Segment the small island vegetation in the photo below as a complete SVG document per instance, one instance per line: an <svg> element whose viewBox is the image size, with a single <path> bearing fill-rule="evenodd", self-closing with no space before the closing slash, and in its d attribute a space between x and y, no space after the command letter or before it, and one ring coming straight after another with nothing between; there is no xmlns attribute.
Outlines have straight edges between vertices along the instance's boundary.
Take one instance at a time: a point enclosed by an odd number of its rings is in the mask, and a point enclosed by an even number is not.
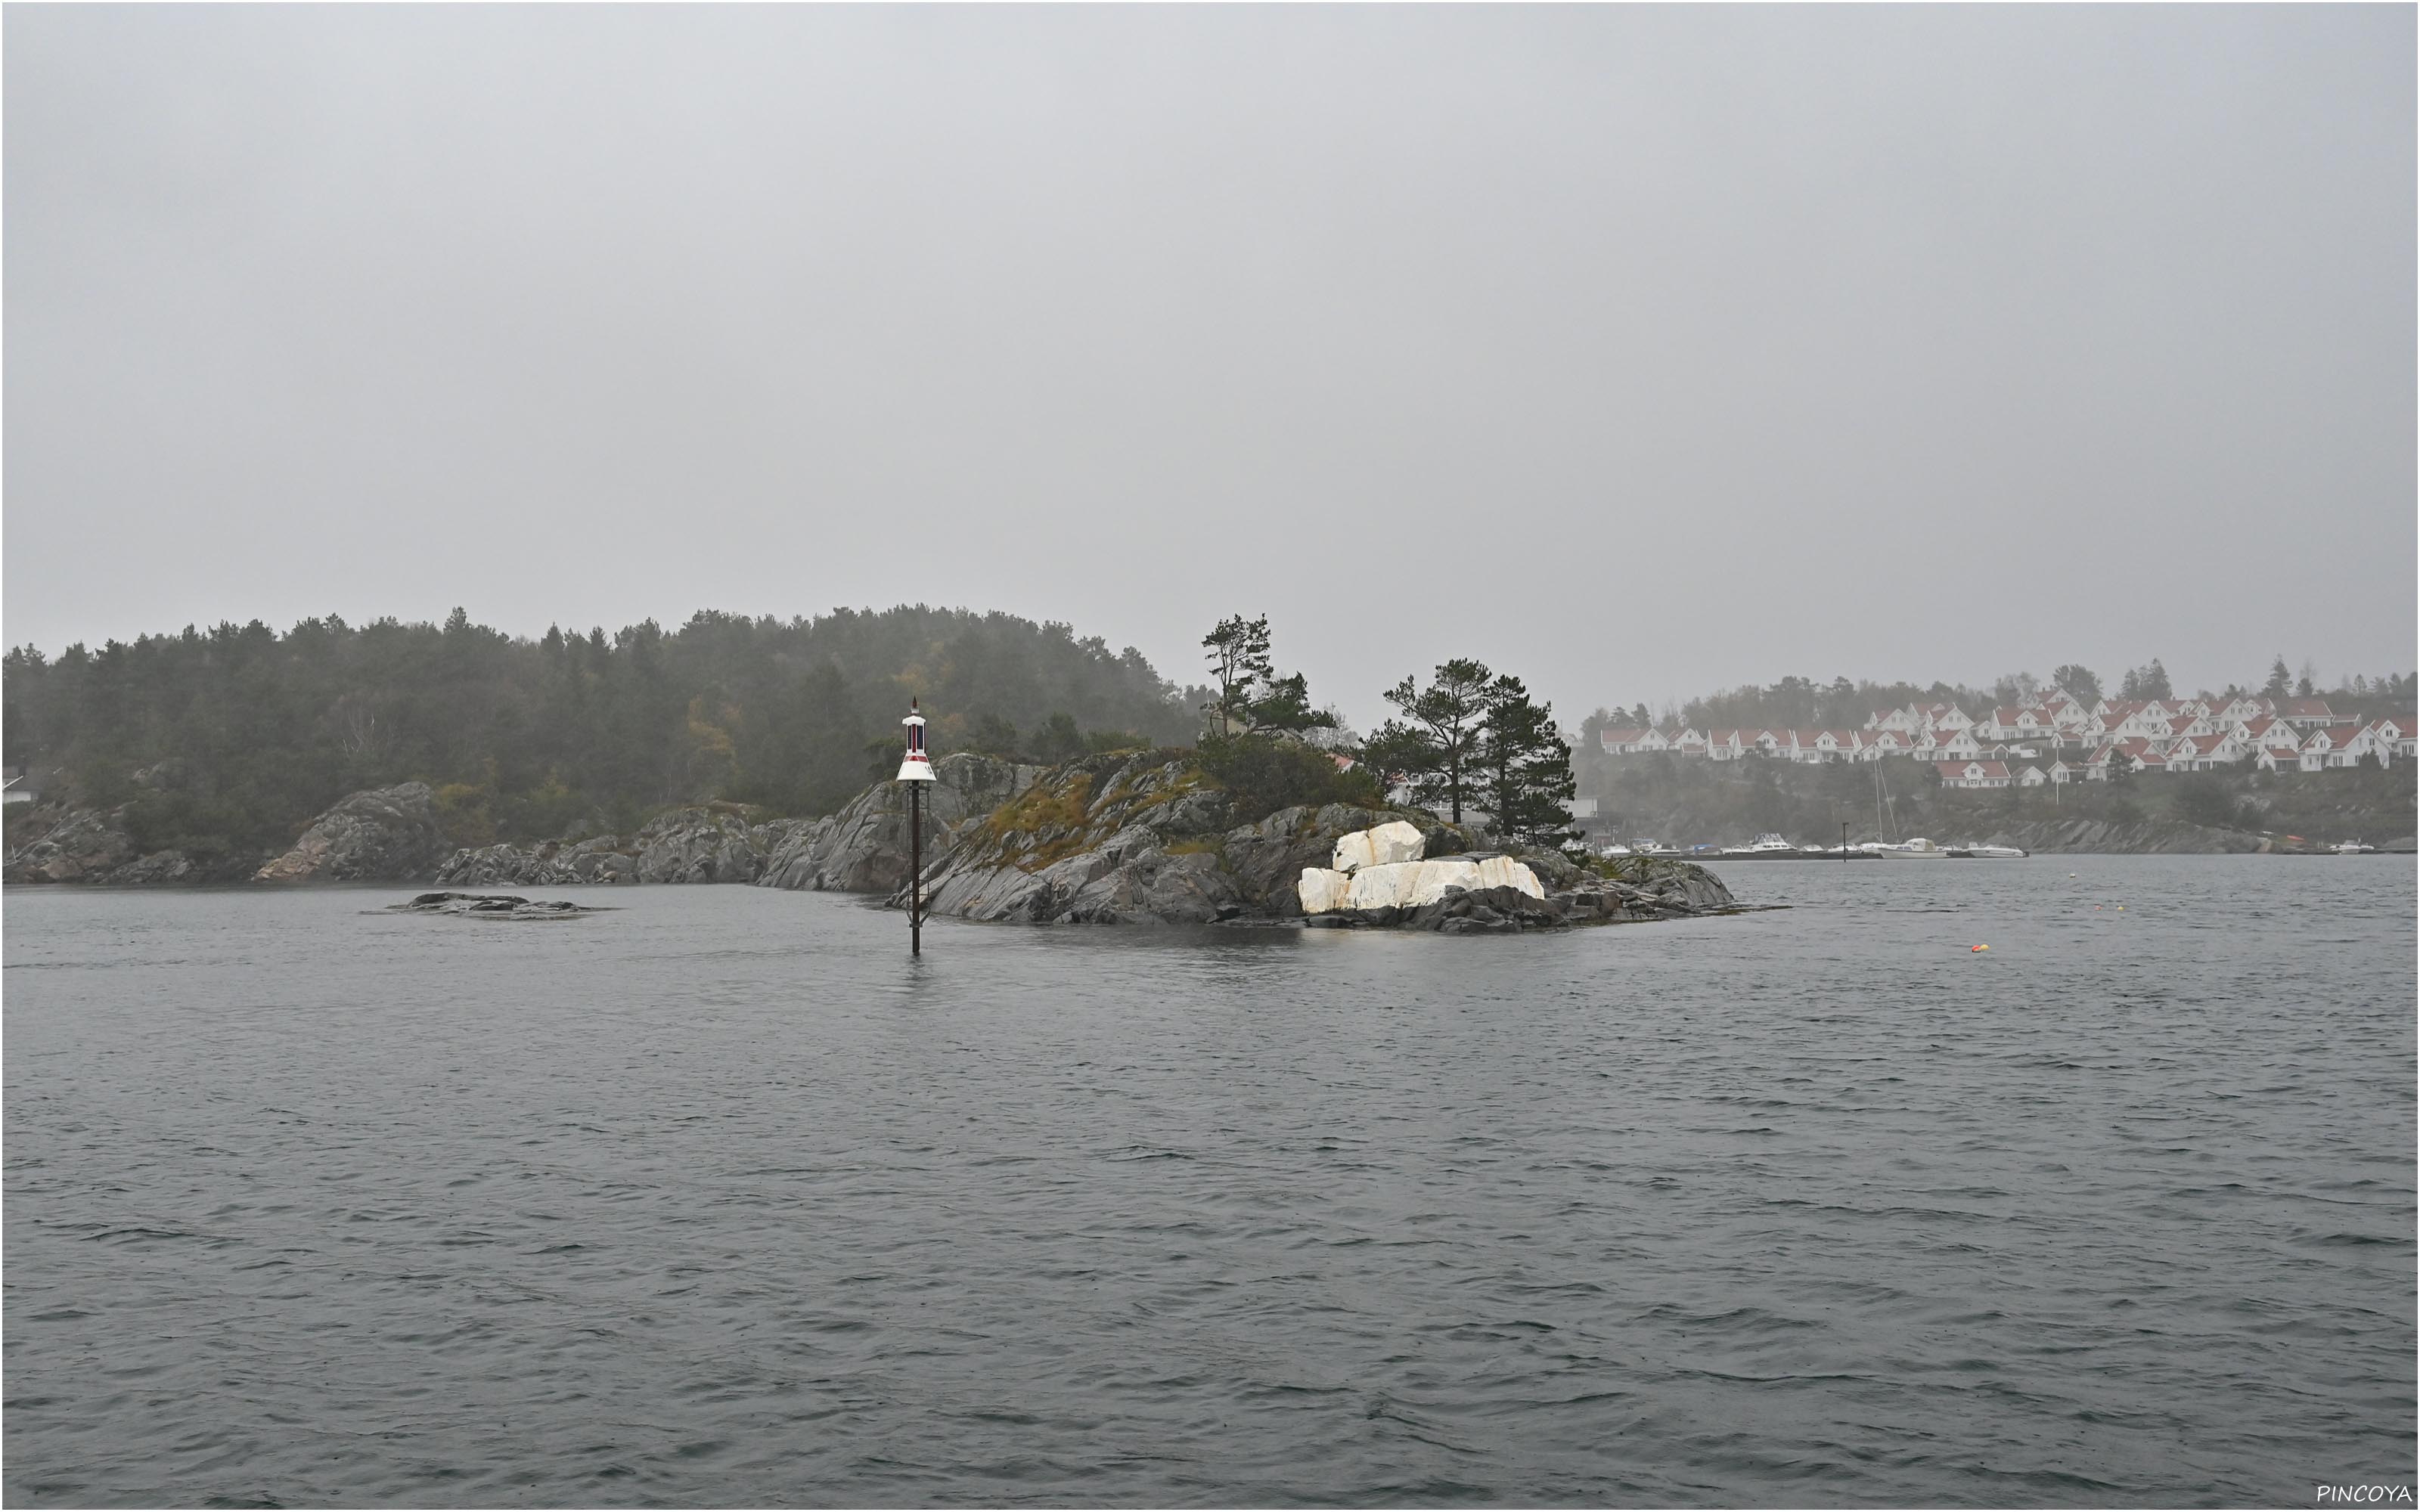
<svg viewBox="0 0 2420 1512"><path fill-rule="evenodd" d="M515 639L455 612L442 625L308 619L281 635L256 621L45 654L20 646L0 662L8 763L41 773L42 803L11 806L10 851L76 812L128 855L181 858L160 873L194 881L249 876L349 796L425 784L437 842L461 850L633 834L675 810L730 826L832 814L897 766L897 711L912 696L925 702L934 754L971 753L1027 767L1157 749L1179 757L1243 819L1330 804L1379 810L1397 799L1497 815L1503 836L1537 845L1559 841L1572 782L1568 747L1518 679L1457 660L1366 748L1332 709L1314 704L1304 674L1277 670L1267 617L1228 616L1202 638L1209 683L1180 688L1135 650L1009 615L903 606L784 621L702 611L670 633L655 624ZM1468 702L1466 717L1422 721L1439 688Z"/></svg>

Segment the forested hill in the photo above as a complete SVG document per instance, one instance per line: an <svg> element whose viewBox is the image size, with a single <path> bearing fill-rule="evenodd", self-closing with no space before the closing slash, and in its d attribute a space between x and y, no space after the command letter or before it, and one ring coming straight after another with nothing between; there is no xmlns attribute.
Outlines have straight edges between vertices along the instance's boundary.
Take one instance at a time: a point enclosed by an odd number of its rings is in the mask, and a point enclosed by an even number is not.
<svg viewBox="0 0 2420 1512"><path fill-rule="evenodd" d="M1054 759L1126 737L1156 742L1190 741L1203 692L1172 687L1132 647L1119 653L1062 625L918 605L781 621L702 611L672 633L650 621L617 631L514 639L454 613L445 625L306 620L281 636L258 622L69 649L53 660L30 646L7 653L1 733L8 761L51 769L80 802L107 808L131 803L126 823L144 850L177 847L199 857L274 852L346 793L416 779L437 787L447 826L462 843L631 827L648 811L675 802L722 798L798 816L830 811L864 786L894 754L909 696L926 701L936 751L973 748Z"/></svg>

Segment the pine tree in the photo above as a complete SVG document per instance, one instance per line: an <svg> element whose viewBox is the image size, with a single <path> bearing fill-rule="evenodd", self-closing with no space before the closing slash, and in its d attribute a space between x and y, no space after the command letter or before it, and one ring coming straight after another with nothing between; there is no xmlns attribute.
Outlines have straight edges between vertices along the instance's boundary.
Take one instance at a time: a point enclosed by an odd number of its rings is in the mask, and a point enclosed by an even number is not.
<svg viewBox="0 0 2420 1512"><path fill-rule="evenodd" d="M2139 697L2148 700L2165 700L2174 697L2167 673L2159 658L2154 657L2143 673Z"/></svg>
<svg viewBox="0 0 2420 1512"><path fill-rule="evenodd" d="M2098 676L2080 664L2067 664L2055 669L2052 677L2053 683L2087 709L2098 702L2102 696L2102 684Z"/></svg>
<svg viewBox="0 0 2420 1512"><path fill-rule="evenodd" d="M1250 704L1257 687L1274 675L1271 659L1271 638L1266 615L1249 621L1238 613L1219 622L1202 640L1217 686L1217 697L1202 709L1210 717L1214 734L1244 733L1250 725Z"/></svg>
<svg viewBox="0 0 2420 1512"><path fill-rule="evenodd" d="M1521 679L1507 674L1497 677L1486 688L1478 761L1485 802L1502 837L1550 844L1559 843L1570 835L1570 801L1575 790L1569 751L1553 722L1550 704L1531 701Z"/></svg>
<svg viewBox="0 0 2420 1512"><path fill-rule="evenodd" d="M2270 670L2267 681L2262 689L2262 696L2273 701L2282 701L2288 697L2291 685L2291 673L2280 652L2275 657Z"/></svg>
<svg viewBox="0 0 2420 1512"><path fill-rule="evenodd" d="M1311 707L1303 673L1279 677L1273 668L1267 616L1249 621L1237 614L1220 622L1202 641L1218 687L1217 697L1203 705L1213 737L1292 733L1336 727L1332 713Z"/></svg>
<svg viewBox="0 0 2420 1512"><path fill-rule="evenodd" d="M1491 676L1488 669L1474 660L1457 659L1437 666L1431 687L1421 689L1411 675L1383 696L1404 713L1404 720L1389 719L1369 742L1369 760L1381 770L1400 774L1408 781L1417 800L1424 804L1446 803L1450 820L1460 824L1466 800L1471 795Z"/></svg>

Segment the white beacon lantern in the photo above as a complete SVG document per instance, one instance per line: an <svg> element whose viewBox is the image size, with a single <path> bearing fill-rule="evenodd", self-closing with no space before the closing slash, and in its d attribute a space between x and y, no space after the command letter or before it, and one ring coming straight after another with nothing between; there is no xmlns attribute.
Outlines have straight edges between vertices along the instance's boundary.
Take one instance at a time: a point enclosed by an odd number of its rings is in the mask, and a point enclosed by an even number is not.
<svg viewBox="0 0 2420 1512"><path fill-rule="evenodd" d="M935 777L924 748L924 728L926 721L917 710L918 701L911 699L911 714L902 721L907 729L907 748L896 780L916 782L933 782Z"/></svg>

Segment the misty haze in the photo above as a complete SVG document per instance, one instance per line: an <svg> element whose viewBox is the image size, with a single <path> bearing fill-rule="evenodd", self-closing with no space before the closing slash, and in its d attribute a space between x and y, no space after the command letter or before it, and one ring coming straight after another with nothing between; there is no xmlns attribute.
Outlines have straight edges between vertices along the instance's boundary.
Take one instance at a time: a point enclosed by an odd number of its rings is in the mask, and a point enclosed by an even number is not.
<svg viewBox="0 0 2420 1512"><path fill-rule="evenodd" d="M2410 1505L2420 1431L2415 1091L2420 160L2412 7L39 6L0 8L0 758L5 823L5 1498L30 1505Z"/></svg>

